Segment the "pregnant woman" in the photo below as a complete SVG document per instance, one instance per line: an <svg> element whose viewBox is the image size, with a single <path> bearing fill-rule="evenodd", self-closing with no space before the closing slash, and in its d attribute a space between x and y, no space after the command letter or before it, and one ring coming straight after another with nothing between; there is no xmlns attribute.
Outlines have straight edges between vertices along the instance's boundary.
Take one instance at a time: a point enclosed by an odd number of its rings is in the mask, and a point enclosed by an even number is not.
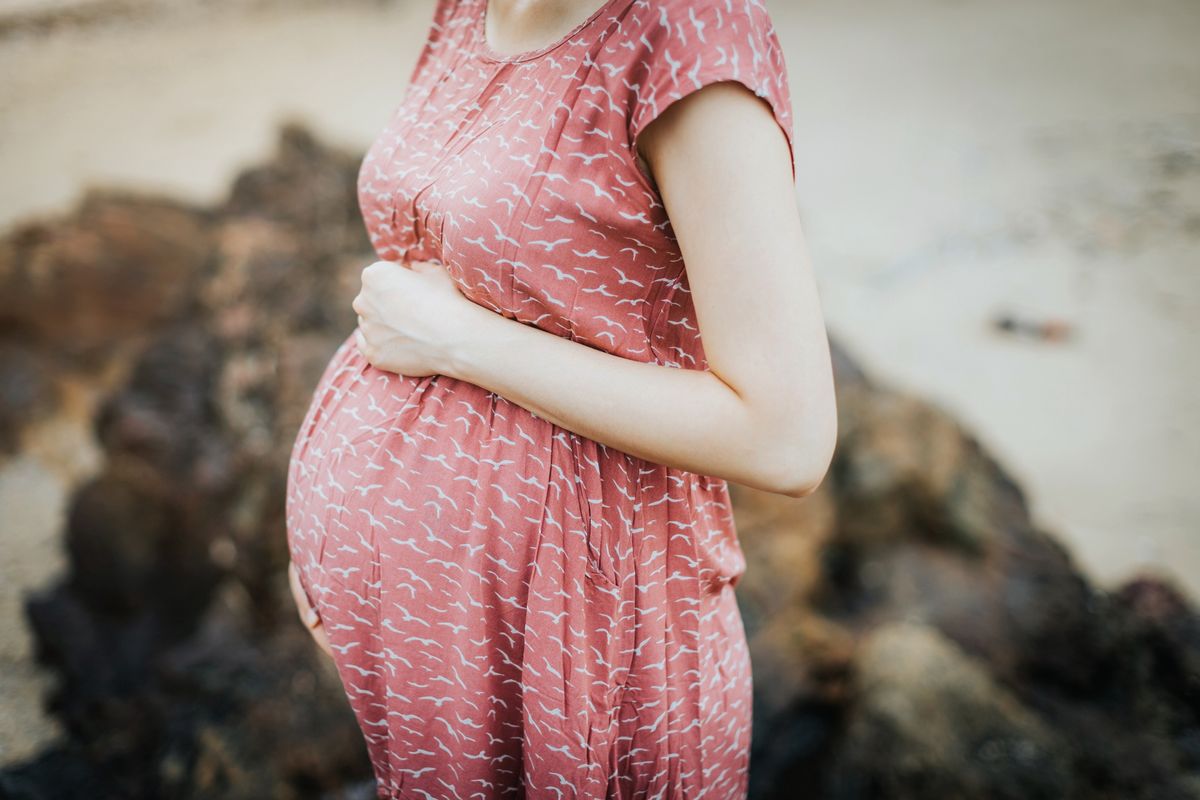
<svg viewBox="0 0 1200 800"><path fill-rule="evenodd" d="M287 514L292 586L302 618L334 662L369 749L381 798L744 798L747 790L752 694L749 653L734 590L744 571L726 480L799 498L814 491L830 463L836 429L829 351L796 205L790 105L784 62L771 19L759 0L440 0L408 90L360 165L357 199L379 260L365 267L354 306L360 324L340 345L320 380L294 446L288 477Z"/></svg>

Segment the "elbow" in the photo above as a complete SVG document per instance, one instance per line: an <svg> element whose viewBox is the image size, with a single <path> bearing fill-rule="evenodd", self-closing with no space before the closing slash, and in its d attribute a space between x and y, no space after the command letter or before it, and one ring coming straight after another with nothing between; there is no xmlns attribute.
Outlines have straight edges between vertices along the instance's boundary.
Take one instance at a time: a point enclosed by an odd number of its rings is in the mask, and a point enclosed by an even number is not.
<svg viewBox="0 0 1200 800"><path fill-rule="evenodd" d="M755 419L754 432L749 438L754 443L755 463L746 467L755 477L756 488L794 498L803 498L815 493L822 484L831 467L838 436L838 419L837 406L830 381L828 391L823 394L797 389L776 389L769 394L770 400L760 405L769 410L759 411Z"/></svg>
<svg viewBox="0 0 1200 800"><path fill-rule="evenodd" d="M778 494L797 499L806 497L814 493L819 486L821 481L816 481L794 482L787 484L776 490Z"/></svg>
<svg viewBox="0 0 1200 800"><path fill-rule="evenodd" d="M808 466L790 469L777 476L771 485L771 491L792 498L803 498L815 493L823 482L827 469L815 470Z"/></svg>
<svg viewBox="0 0 1200 800"><path fill-rule="evenodd" d="M773 457L767 460L772 466L770 473L762 483L768 491L794 498L803 498L815 493L825 480L830 468L836 443L836 422L832 422L823 432L811 432L800 440L782 437L772 444Z"/></svg>

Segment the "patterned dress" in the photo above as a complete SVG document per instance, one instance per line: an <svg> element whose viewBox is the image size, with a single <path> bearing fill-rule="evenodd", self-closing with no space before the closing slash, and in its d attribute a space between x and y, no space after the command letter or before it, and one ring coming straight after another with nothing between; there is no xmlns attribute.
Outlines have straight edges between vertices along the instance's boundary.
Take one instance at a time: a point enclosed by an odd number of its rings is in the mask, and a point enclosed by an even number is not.
<svg viewBox="0 0 1200 800"><path fill-rule="evenodd" d="M743 798L746 793L751 724L751 664L734 588L745 570L725 480L658 465L576 434L476 385L445 376L407 377L372 367L360 354L350 333L325 369L292 450L287 493L288 547L310 601L322 617L343 685L368 746L380 798ZM636 137L668 104L715 80L737 80L765 100L792 147L791 109L783 56L767 9L756 0L609 0L555 44L512 56L493 52L484 36L485 0L439 0L428 39L400 104L362 161L358 186L361 211L379 259L440 261L471 300L510 318L618 356L680 369L707 369L683 260L657 188L635 150Z"/></svg>

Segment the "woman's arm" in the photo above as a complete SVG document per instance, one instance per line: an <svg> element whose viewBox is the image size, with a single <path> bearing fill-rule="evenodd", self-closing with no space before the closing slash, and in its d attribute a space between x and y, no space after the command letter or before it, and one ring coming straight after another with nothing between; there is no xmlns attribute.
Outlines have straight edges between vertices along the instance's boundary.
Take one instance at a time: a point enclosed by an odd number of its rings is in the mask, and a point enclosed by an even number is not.
<svg viewBox="0 0 1200 800"><path fill-rule="evenodd" d="M671 104L639 137L683 254L710 372L637 362L598 350L480 308L478 323L454 343L441 372L488 389L569 430L651 461L797 497L807 495L821 483L833 455L837 423L829 346L799 217L787 143L766 105L740 84L720 81Z"/></svg>

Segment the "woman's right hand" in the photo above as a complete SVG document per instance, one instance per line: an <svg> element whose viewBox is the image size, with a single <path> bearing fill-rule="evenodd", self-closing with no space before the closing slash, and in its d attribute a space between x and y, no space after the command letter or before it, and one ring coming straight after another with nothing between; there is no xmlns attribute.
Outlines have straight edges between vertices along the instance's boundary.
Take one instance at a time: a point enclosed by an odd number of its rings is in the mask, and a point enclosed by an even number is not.
<svg viewBox="0 0 1200 800"><path fill-rule="evenodd" d="M299 578L299 573L294 563L289 560L288 571L289 582L293 597L301 620L321 650L331 657L333 655L324 626L316 610L309 604L308 599Z"/></svg>

